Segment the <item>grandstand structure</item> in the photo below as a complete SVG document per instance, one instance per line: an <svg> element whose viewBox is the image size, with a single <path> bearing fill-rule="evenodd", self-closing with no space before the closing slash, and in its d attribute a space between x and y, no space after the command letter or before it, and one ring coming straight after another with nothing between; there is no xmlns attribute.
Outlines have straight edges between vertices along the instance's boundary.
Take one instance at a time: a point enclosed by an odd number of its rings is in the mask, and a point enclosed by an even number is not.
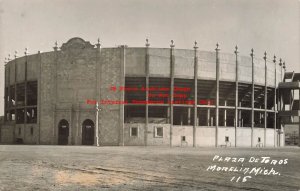
<svg viewBox="0 0 300 191"><path fill-rule="evenodd" d="M223 53L218 44L213 51L200 51L195 41L192 49L177 49L173 40L168 48L152 48L147 38L145 47L130 47L123 45L116 47L101 47L100 40L95 45L76 36L60 46L56 43L53 51L29 55L26 50L24 56L19 57L16 53L14 58L6 60L5 71L5 111L4 122L1 129L1 143L8 143L78 145L89 145L142 146L159 145L197 147L276 147L284 145L284 124L292 122L291 115L299 115L299 99L294 99L294 92L299 90L299 74L286 72L284 62L274 56L268 56L266 52L263 58L256 57L253 49L247 52L248 56L244 56L239 53L238 47L234 48L232 53ZM288 106L292 110L298 111L288 111L284 109Z"/></svg>

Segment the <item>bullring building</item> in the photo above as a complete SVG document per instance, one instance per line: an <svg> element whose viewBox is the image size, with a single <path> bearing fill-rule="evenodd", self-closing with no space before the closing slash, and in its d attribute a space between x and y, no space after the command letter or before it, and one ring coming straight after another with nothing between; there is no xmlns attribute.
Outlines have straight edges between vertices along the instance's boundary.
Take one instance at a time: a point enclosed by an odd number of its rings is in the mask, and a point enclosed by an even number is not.
<svg viewBox="0 0 300 191"><path fill-rule="evenodd" d="M271 147L283 145L283 128L278 112L283 106L281 97L278 92L278 84L283 81L285 75L281 60L277 61L273 56L260 58L256 57L253 50L249 52L249 56L240 56L237 46L232 54L222 53L218 46L213 51L199 51L196 42L192 49L176 49L172 40L170 48L151 48L147 39L145 47L129 47L125 45L111 48L102 48L99 42L94 45L80 38L73 38L59 47L55 46L53 51L28 55L25 51L25 55L8 61L5 66L5 109L4 124L1 129L1 142L6 143L77 145L96 145L97 134L100 146L112 145L139 146L159 145L174 146L204 146Z"/></svg>

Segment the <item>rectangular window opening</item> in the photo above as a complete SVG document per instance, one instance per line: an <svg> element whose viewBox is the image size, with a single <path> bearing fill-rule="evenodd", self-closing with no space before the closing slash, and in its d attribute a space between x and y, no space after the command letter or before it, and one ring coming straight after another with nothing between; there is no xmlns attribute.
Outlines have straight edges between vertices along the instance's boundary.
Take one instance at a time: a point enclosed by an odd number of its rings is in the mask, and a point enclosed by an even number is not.
<svg viewBox="0 0 300 191"><path fill-rule="evenodd" d="M130 136L137 137L138 135L138 128L136 127L131 127L130 130Z"/></svg>
<svg viewBox="0 0 300 191"><path fill-rule="evenodd" d="M225 142L229 142L229 136L225 136Z"/></svg>
<svg viewBox="0 0 300 191"><path fill-rule="evenodd" d="M158 137L159 138L163 137L163 127L155 127L155 137Z"/></svg>
<svg viewBox="0 0 300 191"><path fill-rule="evenodd" d="M181 136L181 141L185 142L186 140L186 136Z"/></svg>

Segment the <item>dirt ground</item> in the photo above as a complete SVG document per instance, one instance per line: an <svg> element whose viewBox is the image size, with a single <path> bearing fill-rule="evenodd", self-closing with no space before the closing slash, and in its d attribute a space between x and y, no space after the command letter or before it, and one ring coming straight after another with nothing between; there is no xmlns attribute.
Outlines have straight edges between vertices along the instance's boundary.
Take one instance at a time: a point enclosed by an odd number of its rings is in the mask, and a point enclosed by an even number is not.
<svg viewBox="0 0 300 191"><path fill-rule="evenodd" d="M153 147L103 147L81 146L39 146L17 145L0 145L0 190L6 191L19 190L219 190L281 190L296 191L300 190L300 149L296 147L292 148L212 148L185 148ZM250 174L246 182L242 182L243 177L247 175L242 172L216 171L207 170L210 165L217 165L223 167L261 167L261 169L269 169L274 168L278 175ZM244 162L234 162L232 158L228 162L213 160L216 154L221 157L231 157L244 158ZM263 163L261 157L270 157L270 160L276 160L278 164ZM283 164L283 159L286 159L287 164ZM251 161L255 159L257 159L257 163ZM236 182L238 176L242 177ZM231 182L232 177L236 178Z"/></svg>

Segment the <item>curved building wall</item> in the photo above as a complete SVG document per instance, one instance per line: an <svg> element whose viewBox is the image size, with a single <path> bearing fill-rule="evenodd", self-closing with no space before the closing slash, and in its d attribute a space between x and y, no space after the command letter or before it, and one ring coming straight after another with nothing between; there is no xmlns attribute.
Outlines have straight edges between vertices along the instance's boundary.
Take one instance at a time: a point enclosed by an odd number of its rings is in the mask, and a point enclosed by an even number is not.
<svg viewBox="0 0 300 191"><path fill-rule="evenodd" d="M171 67L170 62L170 49L164 48L149 48L149 75L156 77L170 77L171 73L170 72ZM174 78L181 78L194 79L194 60L195 56L194 50L174 49ZM128 48L126 51L126 75L131 76L145 76L146 48ZM216 79L216 52L201 51L197 51L198 61L198 79L212 80ZM236 58L235 54L223 53L219 53L220 71L220 80L235 82ZM252 83L252 61L250 56L238 56L239 72L239 82L248 83ZM254 58L254 68L255 74L254 78L255 84L264 86L265 82L265 64L263 59ZM270 87L274 87L275 79L274 80L275 72L275 66L273 62L267 61L267 85ZM277 65L277 80L279 81L280 77L279 68Z"/></svg>
<svg viewBox="0 0 300 191"><path fill-rule="evenodd" d="M159 49L151 49L150 47L149 52L149 63L152 63L150 64L149 65L149 75L159 77L169 77L170 75L170 49L165 48ZM145 63L141 63L139 64L145 65ZM126 73L126 75L129 74L131 73ZM128 71L129 72L127 69L126 72Z"/></svg>
<svg viewBox="0 0 300 191"><path fill-rule="evenodd" d="M241 56L242 57L238 57L240 58L238 75L239 77L239 82L248 83L252 83L252 61L251 57Z"/></svg>
<svg viewBox="0 0 300 191"><path fill-rule="evenodd" d="M214 52L208 52L200 51L198 54L199 63L198 70L198 78L201 79L215 80L216 78L216 53Z"/></svg>
<svg viewBox="0 0 300 191"><path fill-rule="evenodd" d="M134 80L142 80L147 87L148 80L158 83L162 78L169 88L173 78L175 86L182 83L194 90L194 84L196 80L198 84L197 94L199 98L207 100L215 100L216 66L216 52L202 51L196 51L198 70L195 78L195 50L174 49L171 57L171 48L130 48L123 46L112 48L101 48L79 38L74 38L62 45L60 50L23 56L7 63L5 67L5 87L6 97L5 106L7 127L13 127L12 143L21 138L26 144L59 144L60 139L65 139L66 144L84 144L83 131L89 132L83 125L87 118L93 122L92 129L96 123L96 110L94 105L86 104L86 100L124 100L126 92L108 90L112 86L125 86L126 79L130 77ZM220 116L219 126L223 127L219 132L222 136L216 138L215 125L215 104L202 104L192 105L180 104L173 106L166 103L161 106L166 116L164 124L157 122L140 122L125 123L125 107L131 107L131 104L101 105L99 113L99 133L101 145L172 145L181 146L186 144L191 147L194 141L193 134L197 137L195 145L202 146L214 146L217 138L219 145L224 144L224 137L229 137L232 142L239 142L245 135L245 141L249 139L251 128L244 129L240 128L235 133L239 136L238 140L234 140L234 122L232 118L234 110L234 99L236 72L236 55L219 52L218 56L220 65ZM250 56L237 56L238 62L239 102L247 102L246 106L239 105L239 114L241 119L249 114L249 93L252 82L252 61ZM258 92L263 93L261 86L265 86L265 65L264 60L254 58L254 65L255 72L254 81ZM275 82L275 63L267 62L267 81L268 91L273 91ZM27 93L34 82L36 82L37 89L36 96L38 102L34 105L28 104L31 94ZM174 124L170 123L172 106L179 111L178 117L182 117ZM25 91L24 105L18 105L18 91ZM138 137L130 136L132 126L138 126ZM62 120L66 120L68 124L68 131L59 126ZM157 127L164 129L163 137L154 137L158 131ZM24 122L16 123L17 115L24 115ZM32 110L36 119L32 122L27 116ZM280 67L276 67L277 84L280 80ZM267 113L273 113L272 104L269 100ZM257 119L261 120L261 110L256 109ZM193 114L196 110L195 106L198 110L195 126ZM240 127L248 123L244 120L238 121ZM226 115L231 120L226 126ZM239 144L242 146L249 146L249 142ZM262 102L263 98L257 95L257 100ZM147 108L149 104L136 104ZM24 83L24 90L19 88ZM67 132L67 135L62 136L63 132ZM24 109L24 113L17 113ZM14 105L11 99L17 102ZM194 96L192 91L189 96ZM89 135L95 137L95 133ZM206 122L201 121L204 117ZM174 72L172 77L172 66ZM264 132L261 136L265 137Z"/></svg>

